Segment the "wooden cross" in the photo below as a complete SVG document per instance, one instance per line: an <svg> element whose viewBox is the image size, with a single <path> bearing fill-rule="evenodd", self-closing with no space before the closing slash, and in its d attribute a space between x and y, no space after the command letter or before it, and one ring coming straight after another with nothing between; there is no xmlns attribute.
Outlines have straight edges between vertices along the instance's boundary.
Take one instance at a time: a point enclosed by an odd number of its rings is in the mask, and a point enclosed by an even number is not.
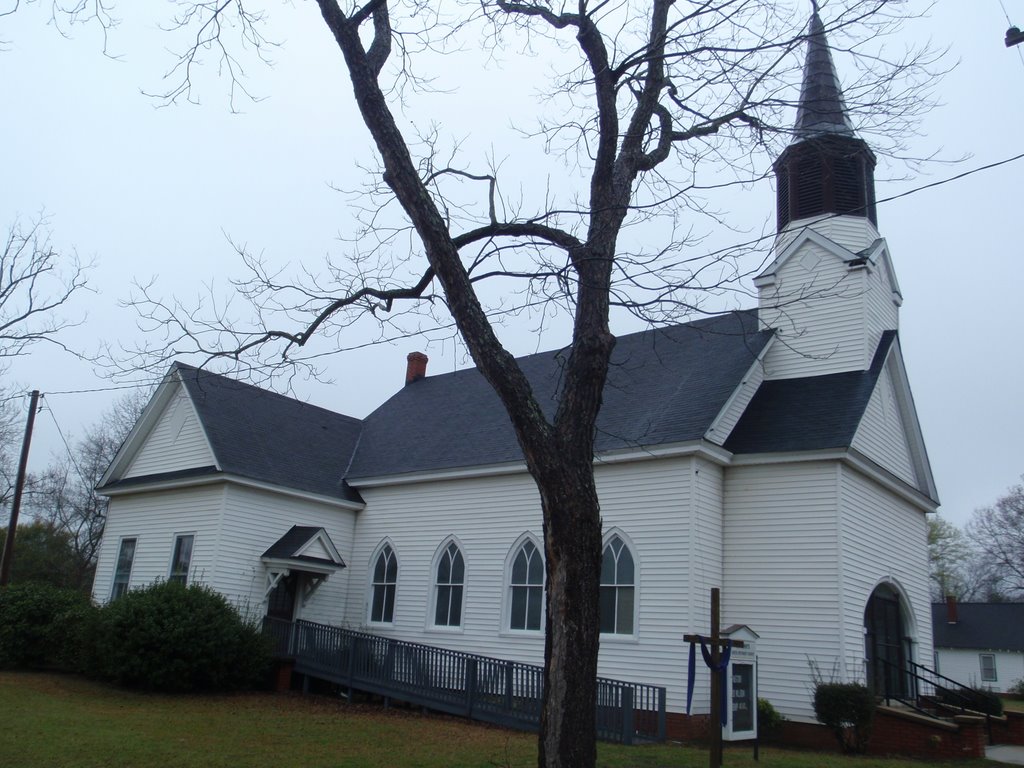
<svg viewBox="0 0 1024 768"><path fill-rule="evenodd" d="M721 688L721 674L713 669L711 676L711 746L709 756L709 768L722 768L722 733L721 704L724 693ZM720 623L720 588L711 588L711 650L712 666L716 668L721 659L721 650L727 647L744 647L744 641L722 638ZM701 643L701 635L688 634L683 638L686 643Z"/></svg>

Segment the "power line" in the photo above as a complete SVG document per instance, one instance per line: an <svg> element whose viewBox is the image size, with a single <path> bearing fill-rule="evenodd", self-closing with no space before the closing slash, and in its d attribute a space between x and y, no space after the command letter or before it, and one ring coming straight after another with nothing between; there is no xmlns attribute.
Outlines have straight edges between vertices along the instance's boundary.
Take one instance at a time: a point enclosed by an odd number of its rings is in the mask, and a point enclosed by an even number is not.
<svg viewBox="0 0 1024 768"><path fill-rule="evenodd" d="M55 416L52 406L48 405L44 408L50 415L51 420L56 428L59 435L66 450L68 457L83 483L90 485L83 471L77 461L69 443L64 434Z"/></svg>
<svg viewBox="0 0 1024 768"><path fill-rule="evenodd" d="M1024 152L1012 156L979 166L941 180L922 185L906 191L877 200L876 205L890 202L941 186L1024 159ZM48 397L57 396L96 393L140 388L155 385L164 380L162 376L153 378L98 387L51 391L44 394ZM705 254L705 258L713 258L738 249L750 247L776 237L777 233L769 233L749 240L732 244ZM338 349L333 352L349 351L375 345L377 340ZM25 392L13 395L0 399L0 405L20 399L30 393ZM398 335L398 338L407 338L421 333L417 331ZM834 213L824 218L834 218L845 214ZM440 328L450 328L454 324L445 324ZM70 450L65 439L65 446Z"/></svg>
<svg viewBox="0 0 1024 768"><path fill-rule="evenodd" d="M112 391L127 389L135 389L158 384L163 381L163 377L147 380L132 382L128 382L124 384L101 387L70 390L52 391L45 393L49 396L73 394L93 393Z"/></svg>

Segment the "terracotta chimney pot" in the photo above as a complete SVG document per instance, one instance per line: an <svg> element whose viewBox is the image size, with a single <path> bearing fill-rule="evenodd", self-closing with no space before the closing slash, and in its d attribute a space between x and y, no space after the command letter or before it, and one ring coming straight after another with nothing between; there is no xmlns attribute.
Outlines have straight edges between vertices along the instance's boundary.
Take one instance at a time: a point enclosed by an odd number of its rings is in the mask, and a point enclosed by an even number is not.
<svg viewBox="0 0 1024 768"><path fill-rule="evenodd" d="M420 352L411 352L407 357L407 367L405 383L407 385L419 380L425 378L428 359L426 355Z"/></svg>
<svg viewBox="0 0 1024 768"><path fill-rule="evenodd" d="M947 617L947 622L950 624L958 624L957 598L953 595L946 595Z"/></svg>

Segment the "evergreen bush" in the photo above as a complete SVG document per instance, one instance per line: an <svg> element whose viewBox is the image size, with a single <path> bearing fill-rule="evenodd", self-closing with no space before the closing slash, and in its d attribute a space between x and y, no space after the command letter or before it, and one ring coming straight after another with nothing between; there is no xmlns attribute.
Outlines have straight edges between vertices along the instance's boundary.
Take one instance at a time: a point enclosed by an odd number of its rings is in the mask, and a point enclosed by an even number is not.
<svg viewBox="0 0 1024 768"><path fill-rule="evenodd" d="M89 602L87 597L77 590L60 588L40 583L23 583L0 588L0 668L17 669L45 669L77 670L89 627L96 609Z"/></svg>
<svg viewBox="0 0 1024 768"><path fill-rule="evenodd" d="M786 718L778 712L768 699L758 698L757 703L757 713L758 737L763 740L769 741L778 737L781 733L782 728Z"/></svg>
<svg viewBox="0 0 1024 768"><path fill-rule="evenodd" d="M143 589L130 591L100 609L95 634L94 652L90 665L93 674L118 684L151 691L170 692L222 691L250 687L258 683L266 672L269 659L268 646L258 626L245 620L223 596L204 586L184 586L175 582L160 582Z"/></svg>
<svg viewBox="0 0 1024 768"><path fill-rule="evenodd" d="M874 695L865 685L854 683L818 682L814 694L814 709L817 719L833 731L842 750L848 753L862 753L866 750L876 705Z"/></svg>
<svg viewBox="0 0 1024 768"><path fill-rule="evenodd" d="M997 717L1003 715L1004 709L1002 698L990 688L978 687L972 688L973 708L980 712L988 714Z"/></svg>

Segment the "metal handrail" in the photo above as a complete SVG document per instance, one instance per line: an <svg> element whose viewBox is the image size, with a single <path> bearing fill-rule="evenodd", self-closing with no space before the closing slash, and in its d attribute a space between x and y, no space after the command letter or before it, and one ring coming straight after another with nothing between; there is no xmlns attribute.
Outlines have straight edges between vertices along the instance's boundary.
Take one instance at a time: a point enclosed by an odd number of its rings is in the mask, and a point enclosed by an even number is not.
<svg viewBox="0 0 1024 768"><path fill-rule="evenodd" d="M932 715L920 705L923 698L932 697L938 706L955 709L961 714L980 715L985 716L987 737L992 744L992 714L979 704L980 694L976 690L925 666L914 662L908 662L903 668L884 659L873 660L882 663L887 670L896 670L897 674L907 676L912 683L910 696L903 696L889 689L890 675L884 675L885 689L882 694L887 703L891 700L895 700L922 714Z"/></svg>

